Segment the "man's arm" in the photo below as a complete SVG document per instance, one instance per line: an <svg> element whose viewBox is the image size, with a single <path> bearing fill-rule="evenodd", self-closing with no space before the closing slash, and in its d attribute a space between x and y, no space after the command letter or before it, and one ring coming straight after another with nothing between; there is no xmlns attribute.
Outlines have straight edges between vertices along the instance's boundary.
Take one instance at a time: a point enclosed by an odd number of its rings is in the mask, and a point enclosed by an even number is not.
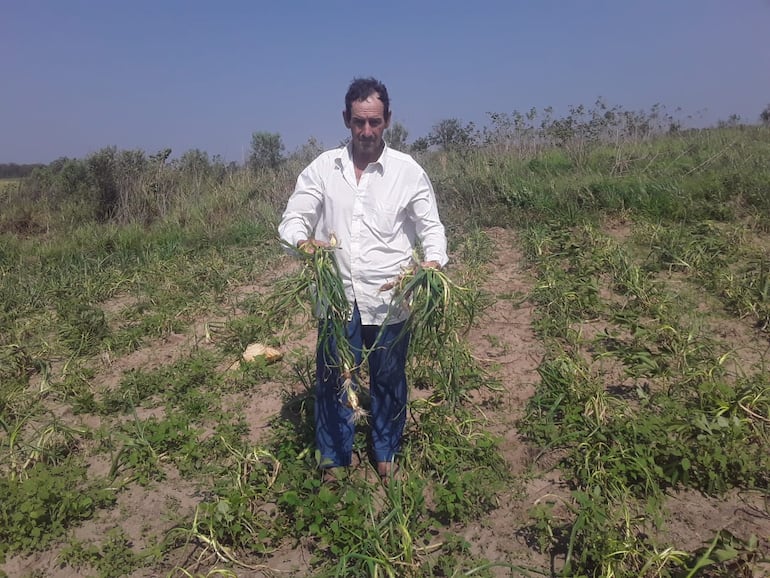
<svg viewBox="0 0 770 578"><path fill-rule="evenodd" d="M424 256L423 267L438 268L444 267L448 263L447 248L447 242L444 227L440 220L434 191L431 183L424 171L417 182L417 190L410 205L410 216L415 225L415 230L423 248Z"/></svg>
<svg viewBox="0 0 770 578"><path fill-rule="evenodd" d="M301 243L307 245L308 241L312 236L320 217L323 205L323 196L321 182L315 166L311 164L298 177L294 191L290 197L278 228L279 235L283 241L294 247L300 248Z"/></svg>

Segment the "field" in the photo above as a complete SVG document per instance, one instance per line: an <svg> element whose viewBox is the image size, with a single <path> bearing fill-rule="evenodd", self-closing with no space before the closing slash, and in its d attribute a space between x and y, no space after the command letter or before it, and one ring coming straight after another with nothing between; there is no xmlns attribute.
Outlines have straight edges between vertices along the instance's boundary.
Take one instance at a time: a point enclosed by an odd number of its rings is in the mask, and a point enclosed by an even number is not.
<svg viewBox="0 0 770 578"><path fill-rule="evenodd" d="M312 442L315 327L304 305L276 306L300 265L281 250L274 230L301 160L264 172L195 170L154 157L133 160L138 169L117 174L121 152L102 150L82 166L70 161L0 197L0 569L8 576L373 576L770 577L770 182L770 128L728 127L701 131L657 133L613 142L574 134L546 144L535 135L493 140L472 147L419 153L436 189L450 241L450 277L467 292L473 311L453 310L443 348L415 341L410 354L410 413L398 477L383 487L367 457L367 424L358 428L355 465L336 486L322 485ZM239 360L247 344L268 343L284 355L275 363Z"/></svg>

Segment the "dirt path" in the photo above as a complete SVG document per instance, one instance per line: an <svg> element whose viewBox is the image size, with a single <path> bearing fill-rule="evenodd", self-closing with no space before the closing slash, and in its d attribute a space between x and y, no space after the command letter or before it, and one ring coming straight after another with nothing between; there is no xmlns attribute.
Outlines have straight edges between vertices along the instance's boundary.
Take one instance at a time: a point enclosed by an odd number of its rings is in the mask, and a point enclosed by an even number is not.
<svg viewBox="0 0 770 578"><path fill-rule="evenodd" d="M515 484L499 497L499 507L482 520L469 526L464 532L464 538L471 543L475 554L490 561L548 569L550 563L548 559L533 552L520 529L528 524L528 511L539 497L561 485L558 479L529 479L533 465L531 449L521 441L516 423L524 414L527 401L534 393L539 377L537 370L543 356L543 349L532 328L533 307L526 299L532 288L533 281L524 267L525 259L518 246L515 233L510 230L496 228L485 231L496 247L481 289L494 297L494 302L467 336L475 355L499 381L503 391L487 392L485 396L495 398L496 404L489 404L490 409L483 411L489 421L488 429L501 439L501 452L509 466ZM511 576L509 569L501 567L494 572L498 576Z"/></svg>

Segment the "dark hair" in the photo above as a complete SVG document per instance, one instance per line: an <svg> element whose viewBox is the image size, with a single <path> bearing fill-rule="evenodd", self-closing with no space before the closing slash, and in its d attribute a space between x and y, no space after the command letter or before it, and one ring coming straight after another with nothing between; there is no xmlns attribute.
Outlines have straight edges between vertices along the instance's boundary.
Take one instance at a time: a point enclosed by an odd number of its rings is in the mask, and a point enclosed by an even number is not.
<svg viewBox="0 0 770 578"><path fill-rule="evenodd" d="M384 106L384 116L386 120L390 113L389 108L390 102L387 90L384 84L372 77L367 78L355 78L351 83L345 97L346 116L349 118L352 113L352 102L363 101L373 94L377 94Z"/></svg>

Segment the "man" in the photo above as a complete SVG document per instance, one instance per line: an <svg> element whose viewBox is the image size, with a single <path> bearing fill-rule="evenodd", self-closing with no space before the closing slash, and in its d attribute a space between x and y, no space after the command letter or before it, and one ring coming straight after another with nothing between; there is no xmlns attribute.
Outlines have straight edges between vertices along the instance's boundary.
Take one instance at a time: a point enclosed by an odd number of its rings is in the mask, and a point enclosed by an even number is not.
<svg viewBox="0 0 770 578"><path fill-rule="evenodd" d="M438 214L433 188L424 170L409 156L388 147L382 137L391 120L390 102L386 87L374 78L358 78L351 83L345 97L344 124L350 131L350 142L346 147L324 152L300 173L279 227L279 234L283 240L301 251L313 252L315 248L328 246L332 234L336 239L335 255L352 313L347 329L349 342L360 365L363 350L367 350L370 380L372 447L379 475L385 480L391 474L395 456L399 450L405 422L407 401L406 362L409 338L403 336L404 312L389 312L392 291L380 291L383 285L397 278L412 262L415 248L419 242L423 252L423 267L442 268L447 262L445 231ZM322 457L321 468L345 467L350 465L355 430L351 410L341 397L341 377L334 350L328 343L329 336L319 330L315 400L316 445Z"/></svg>

